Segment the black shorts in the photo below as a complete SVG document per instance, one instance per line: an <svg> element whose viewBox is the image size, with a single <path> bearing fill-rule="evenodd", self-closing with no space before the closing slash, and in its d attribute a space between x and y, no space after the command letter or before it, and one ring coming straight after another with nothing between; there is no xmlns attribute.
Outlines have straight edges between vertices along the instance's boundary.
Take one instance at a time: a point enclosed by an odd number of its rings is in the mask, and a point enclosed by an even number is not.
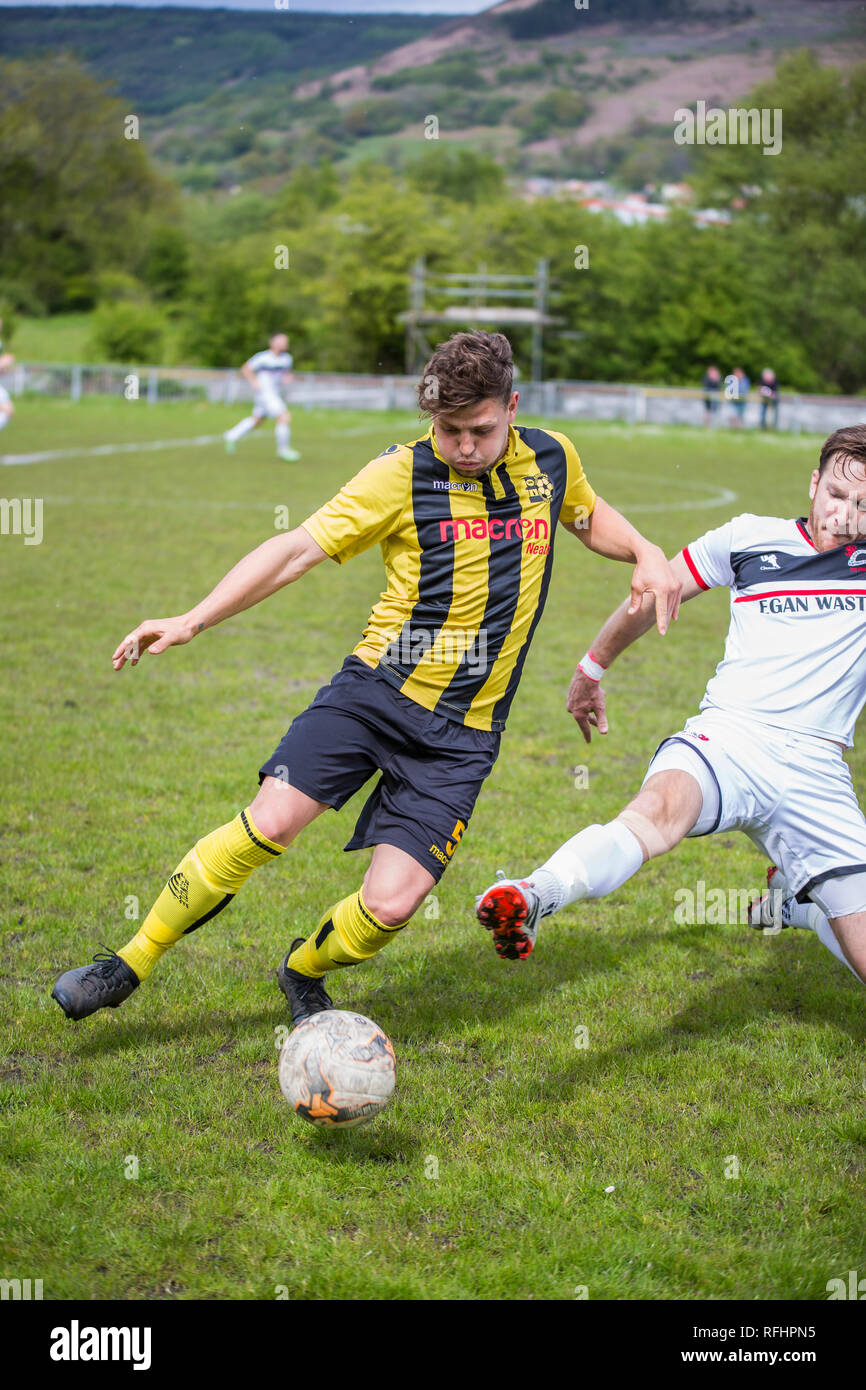
<svg viewBox="0 0 866 1390"><path fill-rule="evenodd" d="M258 778L275 777L338 811L377 770L383 773L361 813L346 851L390 843L406 851L438 880L451 859L468 824L477 796L498 755L501 733L474 729L432 712L400 693L383 677L355 656L349 656L329 684L320 689L311 705L296 717L271 757L261 766Z"/></svg>

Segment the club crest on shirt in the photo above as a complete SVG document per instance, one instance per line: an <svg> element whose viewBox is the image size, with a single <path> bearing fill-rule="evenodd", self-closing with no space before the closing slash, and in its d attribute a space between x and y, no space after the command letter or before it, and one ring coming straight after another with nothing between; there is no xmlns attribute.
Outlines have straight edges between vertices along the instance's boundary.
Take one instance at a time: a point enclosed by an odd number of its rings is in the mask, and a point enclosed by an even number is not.
<svg viewBox="0 0 866 1390"><path fill-rule="evenodd" d="M554 485L550 477L545 473L540 471L536 474L531 476L526 479L527 494L530 501L535 503L549 501L554 495Z"/></svg>
<svg viewBox="0 0 866 1390"><path fill-rule="evenodd" d="M761 570L779 570L780 567L777 555L774 553L769 553L760 555L761 565Z"/></svg>
<svg viewBox="0 0 866 1390"><path fill-rule="evenodd" d="M850 544L845 547L845 551L848 556L848 564L849 568L856 571L866 569L866 547Z"/></svg>

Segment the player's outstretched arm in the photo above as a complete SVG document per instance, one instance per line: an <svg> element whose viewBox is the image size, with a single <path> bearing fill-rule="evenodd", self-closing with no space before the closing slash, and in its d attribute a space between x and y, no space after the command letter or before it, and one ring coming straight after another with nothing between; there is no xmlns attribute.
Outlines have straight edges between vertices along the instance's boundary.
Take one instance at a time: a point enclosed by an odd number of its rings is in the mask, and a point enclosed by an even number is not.
<svg viewBox="0 0 866 1390"><path fill-rule="evenodd" d="M631 644L651 629L657 621L657 595L647 588L638 607L634 608L634 594L617 608L606 621L589 648L593 661L606 669ZM591 730L594 726L601 735L608 731L604 691L599 680L588 674L578 665L569 688L566 707L576 720L587 743L591 742ZM680 552L670 563L670 568L681 588L680 601L686 601L705 591L698 584Z"/></svg>
<svg viewBox="0 0 866 1390"><path fill-rule="evenodd" d="M582 525L562 523L590 549L608 558L632 562L635 566L631 586L630 612L637 613L645 594L651 591L655 596L655 613L659 633L664 636L670 622L677 619L682 585L674 574L661 548L651 543L622 515L598 496L592 511Z"/></svg>
<svg viewBox="0 0 866 1390"><path fill-rule="evenodd" d="M200 632L260 602L281 588L297 579L327 557L326 553L302 526L291 532L270 538L238 562L205 599L186 614L166 619L146 620L124 638L115 651L112 659L115 670L121 670L128 660L134 667L145 650L157 655L171 646L185 644Z"/></svg>

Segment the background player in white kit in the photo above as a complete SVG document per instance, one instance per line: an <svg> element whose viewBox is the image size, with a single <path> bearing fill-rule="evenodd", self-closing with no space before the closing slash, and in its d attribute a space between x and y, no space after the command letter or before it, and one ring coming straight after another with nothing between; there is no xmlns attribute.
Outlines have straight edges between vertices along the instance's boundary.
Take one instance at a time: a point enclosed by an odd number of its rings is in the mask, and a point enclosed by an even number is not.
<svg viewBox="0 0 866 1390"><path fill-rule="evenodd" d="M671 561L685 601L718 585L731 587L731 621L723 659L708 685L699 713L658 747L637 797L611 823L585 827L524 880L502 878L479 897L476 911L501 957L525 959L534 947L539 920L580 899L601 897L619 887L649 859L670 851L682 838L741 828L778 867L769 880L771 891L749 913L753 927L808 927L861 981L866 982L866 827L843 756L866 698L866 424L838 430L825 441L810 483L810 516L798 521L744 514L703 536ZM616 656L651 627L655 616L645 608L629 617L627 601L610 616L576 670L566 703L589 743L592 727L608 731L600 677Z"/></svg>
<svg viewBox="0 0 866 1390"><path fill-rule="evenodd" d="M291 380L292 357L288 352L288 339L285 334L279 333L271 336L268 349L253 355L242 365L241 372L253 387L254 397L252 413L223 435L227 451L233 453L237 441L258 426L264 418L275 418L275 433L278 457L289 462L299 461L301 455L290 447L290 413L280 391L283 384Z"/></svg>
<svg viewBox="0 0 866 1390"><path fill-rule="evenodd" d="M0 384L0 430L6 427L14 413L14 408L8 391ZM15 360L13 354L2 351L2 341L0 341L0 376L11 368ZM2 318L0 318L0 331L2 331Z"/></svg>

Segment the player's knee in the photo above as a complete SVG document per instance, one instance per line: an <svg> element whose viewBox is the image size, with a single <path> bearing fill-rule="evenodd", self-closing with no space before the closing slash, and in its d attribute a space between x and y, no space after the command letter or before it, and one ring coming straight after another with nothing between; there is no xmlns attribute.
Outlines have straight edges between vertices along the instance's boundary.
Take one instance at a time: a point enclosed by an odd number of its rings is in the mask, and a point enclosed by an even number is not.
<svg viewBox="0 0 866 1390"><path fill-rule="evenodd" d="M638 840L650 860L668 852L679 842L681 835L677 833L663 819L659 824L655 818L633 807L628 807L616 818L627 827Z"/></svg>
<svg viewBox="0 0 866 1390"><path fill-rule="evenodd" d="M644 785L637 798L619 814L618 819L628 827L641 843L649 859L655 858L667 853L679 843L694 821L689 809L683 803L687 798L672 798L666 794L668 790L665 786ZM665 774L661 774L658 780L660 784L665 780Z"/></svg>
<svg viewBox="0 0 866 1390"><path fill-rule="evenodd" d="M281 844L287 828L282 818L266 805L261 807L253 803L249 810L257 831L275 844Z"/></svg>
<svg viewBox="0 0 866 1390"><path fill-rule="evenodd" d="M417 892L413 889L383 886L379 888L374 884L370 886L365 885L363 892L363 901L368 911L385 927L396 927L408 921L420 904Z"/></svg>
<svg viewBox="0 0 866 1390"><path fill-rule="evenodd" d="M250 815L258 832L276 844L285 843L290 835L292 819L288 785L275 778L265 778L258 794L250 806Z"/></svg>
<svg viewBox="0 0 866 1390"><path fill-rule="evenodd" d="M642 823L645 833L632 826L633 831L644 844L651 859L669 851L692 829L700 817L704 802L704 792L696 776L679 768L663 768L655 773L651 767L649 776L637 796L619 817L627 823L629 815Z"/></svg>

